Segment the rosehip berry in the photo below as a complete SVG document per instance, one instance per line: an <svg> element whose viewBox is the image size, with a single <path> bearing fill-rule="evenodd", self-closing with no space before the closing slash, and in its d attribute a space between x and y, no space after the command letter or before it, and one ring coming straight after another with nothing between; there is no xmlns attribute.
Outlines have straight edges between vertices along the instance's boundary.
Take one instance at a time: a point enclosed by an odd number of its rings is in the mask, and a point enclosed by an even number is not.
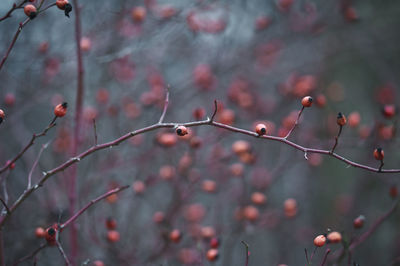
<svg viewBox="0 0 400 266"><path fill-rule="evenodd" d="M175 243L179 243L181 239L182 235L180 231L177 229L175 229L171 231L169 235L170 240Z"/></svg>
<svg viewBox="0 0 400 266"><path fill-rule="evenodd" d="M325 245L326 241L326 237L323 235L317 235L319 236L315 237L314 241L314 245L317 247L321 247Z"/></svg>
<svg viewBox="0 0 400 266"><path fill-rule="evenodd" d="M46 230L45 232L44 228L40 227L37 227L35 230L35 236L38 238L44 238L46 235Z"/></svg>
<svg viewBox="0 0 400 266"><path fill-rule="evenodd" d="M259 123L261 124L257 124L255 130L257 134L261 136L261 135L265 135L267 132L266 125L264 124Z"/></svg>
<svg viewBox="0 0 400 266"><path fill-rule="evenodd" d="M212 239L211 237L210 243L210 247L214 249L218 248L220 244L220 242L219 238L215 237L213 237Z"/></svg>
<svg viewBox="0 0 400 266"><path fill-rule="evenodd" d="M376 148L373 153L376 160L383 160L384 156L384 152L382 148Z"/></svg>
<svg viewBox="0 0 400 266"><path fill-rule="evenodd" d="M114 243L119 241L120 239L120 235L118 231L114 230L109 230L111 231L108 231L107 235L107 239L110 243Z"/></svg>
<svg viewBox="0 0 400 266"><path fill-rule="evenodd" d="M5 114L3 110L1 108L0 111L0 125L2 123L5 117Z"/></svg>
<svg viewBox="0 0 400 266"><path fill-rule="evenodd" d="M307 96L303 98L301 102L301 103L303 106L304 107L311 107L313 102L313 98L309 96Z"/></svg>
<svg viewBox="0 0 400 266"><path fill-rule="evenodd" d="M387 118L392 118L396 113L396 109L395 105L384 105L382 109L382 111L383 115Z"/></svg>
<svg viewBox="0 0 400 266"><path fill-rule="evenodd" d="M219 255L219 253L217 249L209 249L207 252L206 256L209 261L216 261L218 259Z"/></svg>
<svg viewBox="0 0 400 266"><path fill-rule="evenodd" d="M45 238L49 245L53 245L56 244L57 237L58 231L58 225L56 224L53 225L47 228L45 234Z"/></svg>
<svg viewBox="0 0 400 266"><path fill-rule="evenodd" d="M340 111L337 116L337 123L339 126L343 126L347 123L347 119L346 119L345 115L343 115Z"/></svg>
<svg viewBox="0 0 400 266"><path fill-rule="evenodd" d="M131 16L134 22L140 23L141 22L145 19L146 15L147 12L145 7L143 7L139 6L134 8L131 13Z"/></svg>
<svg viewBox="0 0 400 266"><path fill-rule="evenodd" d="M29 4L24 7L24 12L30 19L34 19L35 18L37 14L37 10L35 6L31 4Z"/></svg>
<svg viewBox="0 0 400 266"><path fill-rule="evenodd" d="M176 130L177 135L180 136L184 136L189 133L188 132L188 131L186 127L184 126L178 126Z"/></svg>
<svg viewBox="0 0 400 266"><path fill-rule="evenodd" d="M333 231L335 232L332 232L327 235L327 240L328 238L329 243L337 243L341 242L342 238L341 234L339 232Z"/></svg>
<svg viewBox="0 0 400 266"><path fill-rule="evenodd" d="M65 102L61 104L59 104L55 107L54 112L55 116L60 117L62 117L66 115L67 111L68 104Z"/></svg>
<svg viewBox="0 0 400 266"><path fill-rule="evenodd" d="M111 217L108 217L106 221L106 227L108 230L112 230L116 229L117 225L117 223L115 219Z"/></svg>
<svg viewBox="0 0 400 266"><path fill-rule="evenodd" d="M354 228L362 228L364 224L365 218L363 215L358 216L355 220L354 218L353 224Z"/></svg>
<svg viewBox="0 0 400 266"><path fill-rule="evenodd" d="M64 10L65 10L67 4L69 3L68 0L57 0L56 3L56 5L59 9Z"/></svg>

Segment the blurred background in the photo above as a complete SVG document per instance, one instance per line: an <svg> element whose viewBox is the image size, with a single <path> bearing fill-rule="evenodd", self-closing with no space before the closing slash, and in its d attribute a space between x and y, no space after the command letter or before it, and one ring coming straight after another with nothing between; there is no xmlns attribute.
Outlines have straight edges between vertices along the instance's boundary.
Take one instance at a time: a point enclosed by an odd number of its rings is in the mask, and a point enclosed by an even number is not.
<svg viewBox="0 0 400 266"><path fill-rule="evenodd" d="M292 126L301 107L301 97L308 95L315 97L313 107L305 109L301 121L289 139L307 147L330 149L338 131L336 116L339 111L349 118L335 151L356 162L379 167L372 153L377 146L385 150L385 168L400 168L396 118L381 111L398 104L400 51L398 31L400 6L399 1L280 0L178 1L81 0L82 39L80 43L84 56L84 105L80 152L94 145L93 119L95 119L99 144L112 140L128 132L158 122L163 106L166 86L170 84L170 103L165 122L184 122L203 119L212 114L214 98L219 102L217 121L252 130L258 122L266 123L268 134L284 136ZM364 232L393 205L399 174L377 174L354 168L329 157L311 154L305 159L304 154L284 144L257 139L207 126L190 128L189 136L177 137L173 130L159 130L134 137L121 145L92 154L78 164L78 207L118 185L132 185L129 189L92 207L77 220L79 235L79 264L89 265L98 259L106 265L245 265L245 250L242 240L250 245L250 265L306 265L305 248L312 254L314 237L332 230L341 232L346 242ZM0 165L15 156L29 141L32 134L45 128L53 117L53 107L65 100L69 105L68 113L16 163L15 168L1 175L1 195L11 203L25 190L28 175L43 144L48 143L33 174L33 181L37 183L43 172L54 168L70 158L73 136L77 74L73 10L70 20L54 6L41 14L23 29L0 74L0 107L7 115L0 127ZM35 229L67 220L71 216L66 186L69 171L54 176L15 212L3 229L6 266L29 253L46 241L35 236ZM373 235L353 252L352 260L361 265L400 265L399 213L394 213ZM26 17L19 8L12 17L0 23L0 51L3 56L18 26ZM63 265L63 259L56 248L47 248L37 255L38 265ZM219 238L219 258L212 263L206 259L212 237ZM119 241L110 240L106 224L108 218L116 219ZM364 228L353 229L353 220L361 214L366 217ZM5 14L15 1L1 0L0 15ZM60 238L68 256L69 250L68 227ZM320 265L326 247L317 250L312 262ZM169 234L175 228L183 235L178 243L171 241ZM344 260L329 260L328 265L351 265ZM332 259L343 246L331 243ZM20 265L33 265L32 260Z"/></svg>

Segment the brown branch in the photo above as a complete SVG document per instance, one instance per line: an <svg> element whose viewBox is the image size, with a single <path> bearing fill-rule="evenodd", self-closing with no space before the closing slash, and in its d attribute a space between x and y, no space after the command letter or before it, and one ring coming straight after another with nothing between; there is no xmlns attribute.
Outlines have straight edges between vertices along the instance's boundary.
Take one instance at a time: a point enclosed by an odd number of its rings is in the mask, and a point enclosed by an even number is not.
<svg viewBox="0 0 400 266"><path fill-rule="evenodd" d="M42 146L36 159L29 173L28 178L28 182L27 189L31 188L32 180L32 175L40 159L41 155L44 150L45 149L46 149L49 143L47 143L43 145Z"/></svg>
<svg viewBox="0 0 400 266"><path fill-rule="evenodd" d="M85 206L81 209L75 214L71 217L64 223L60 225L60 230L62 230L67 226L72 223L81 215L90 207L101 200L113 194L115 194L121 192L121 191L126 189L130 186L129 185L125 185L127 186L120 187L113 189L91 201Z"/></svg>
<svg viewBox="0 0 400 266"><path fill-rule="evenodd" d="M34 143L36 139L40 137L45 136L48 131L56 125L55 122L57 118L56 116L55 116L48 126L42 131L43 132L33 134L30 141L14 158L10 160L1 168L0 169L0 174L4 172L14 163L23 156L23 155Z"/></svg>
<svg viewBox="0 0 400 266"><path fill-rule="evenodd" d="M47 247L47 243L44 243L40 246L34 251L29 255L26 256L20 259L14 263L14 266L16 266L25 261L30 259L34 257L42 250Z"/></svg>
<svg viewBox="0 0 400 266"><path fill-rule="evenodd" d="M305 153L316 153L332 157L356 168L364 169L364 170L377 173L400 173L400 169L386 169L379 171L379 169L352 161L329 150L325 150L305 147L281 137L265 135L260 136L255 132L235 127L212 121L208 118L206 120L182 123L158 123L128 133L112 141L95 146L93 146L76 156L69 159L60 165L48 171L44 172L44 174L37 184L30 189L24 191L10 208L10 214L1 217L0 224L0 229L16 208L24 201L36 190L40 187L52 176L72 166L91 154L101 150L116 146L134 136L162 128L174 128L180 125L187 127L192 127L208 125L220 128L237 133L250 136L256 138L280 142L285 144Z"/></svg>
<svg viewBox="0 0 400 266"><path fill-rule="evenodd" d="M290 136L292 132L298 124L301 116L305 108L304 105L301 110L299 112L296 120L294 125L293 126L284 138L286 139Z"/></svg>
<svg viewBox="0 0 400 266"><path fill-rule="evenodd" d="M218 105L217 100L214 100L214 111L210 119L209 120L211 124L213 122L218 110Z"/></svg>

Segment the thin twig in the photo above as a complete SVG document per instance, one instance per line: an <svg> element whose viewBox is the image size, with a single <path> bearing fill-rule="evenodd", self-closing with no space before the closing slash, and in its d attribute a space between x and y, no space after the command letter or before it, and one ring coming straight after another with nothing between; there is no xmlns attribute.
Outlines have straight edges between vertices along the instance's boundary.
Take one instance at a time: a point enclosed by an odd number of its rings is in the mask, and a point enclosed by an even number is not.
<svg viewBox="0 0 400 266"><path fill-rule="evenodd" d="M33 134L30 141L29 142L14 158L10 160L1 168L0 169L0 174L7 170L10 166L23 156L23 155L34 143L36 139L40 137L45 136L48 131L55 126L56 126L55 122L57 118L56 116L55 116L48 126L42 131L43 132Z"/></svg>
<svg viewBox="0 0 400 266"><path fill-rule="evenodd" d="M308 256L307 248L304 249L305 253L305 254L307 265L311 264L310 263Z"/></svg>
<svg viewBox="0 0 400 266"><path fill-rule="evenodd" d="M97 120L93 119L94 136L95 140L95 146L97 146L98 142L97 132L96 121Z"/></svg>
<svg viewBox="0 0 400 266"><path fill-rule="evenodd" d="M46 149L48 146L49 142L43 145L42 146L36 159L29 173L28 178L28 182L27 189L30 189L31 187L32 175L40 159L41 155L45 148Z"/></svg>
<svg viewBox="0 0 400 266"><path fill-rule="evenodd" d="M249 254L250 256L249 251L249 246L246 242L242 240L241 242L245 247L246 251L246 255L245 266L248 266L249 262Z"/></svg>
<svg viewBox="0 0 400 266"><path fill-rule="evenodd" d="M169 103L169 93L170 89L169 84L166 88L166 95L163 109L162 113L158 122L159 124L163 123L168 107Z"/></svg>
<svg viewBox="0 0 400 266"><path fill-rule="evenodd" d="M384 165L383 158L380 162L379 170L377 171L381 172Z"/></svg>
<svg viewBox="0 0 400 266"><path fill-rule="evenodd" d="M29 255L26 256L20 259L14 263L14 266L16 266L21 263L34 257L42 250L47 247L47 243L44 243L42 244L34 251Z"/></svg>
<svg viewBox="0 0 400 266"><path fill-rule="evenodd" d="M4 206L6 210L7 214L10 214L11 212L5 201L0 197L0 200L1 202Z"/></svg>
<svg viewBox="0 0 400 266"><path fill-rule="evenodd" d="M304 105L301 110L299 112L296 120L293 126L284 138L286 139L290 136L292 132L298 124L301 116L305 108Z"/></svg>
<svg viewBox="0 0 400 266"><path fill-rule="evenodd" d="M61 254L62 255L64 260L66 264L66 266L70 266L71 264L71 263L68 258L59 241L60 240L56 240L56 245Z"/></svg>
<svg viewBox="0 0 400 266"><path fill-rule="evenodd" d="M218 105L217 100L214 100L214 111L210 119L209 120L210 124L211 123L213 122L218 110Z"/></svg>
<svg viewBox="0 0 400 266"><path fill-rule="evenodd" d="M341 134L343 126L341 125L339 125L339 129L338 134L335 138L335 143L330 152L331 153L333 154L335 149L336 148L338 144L338 140Z"/></svg>
<svg viewBox="0 0 400 266"><path fill-rule="evenodd" d="M85 206L81 209L75 214L71 217L64 223L60 225L60 230L62 230L71 223L73 222L83 213L90 207L101 200L113 194L119 193L120 192L125 189L129 187L129 185L125 185L127 186L120 187L113 189L91 201Z"/></svg>
<svg viewBox="0 0 400 266"><path fill-rule="evenodd" d="M331 250L328 248L325 253L322 263L321 262L320 266L323 266L326 262L328 255L329 254Z"/></svg>
<svg viewBox="0 0 400 266"><path fill-rule="evenodd" d="M23 5L29 0L24 0L19 4L17 5L15 2L10 9L4 16L0 18L0 21L2 21L10 17L11 17L11 15L15 10L23 7Z"/></svg>

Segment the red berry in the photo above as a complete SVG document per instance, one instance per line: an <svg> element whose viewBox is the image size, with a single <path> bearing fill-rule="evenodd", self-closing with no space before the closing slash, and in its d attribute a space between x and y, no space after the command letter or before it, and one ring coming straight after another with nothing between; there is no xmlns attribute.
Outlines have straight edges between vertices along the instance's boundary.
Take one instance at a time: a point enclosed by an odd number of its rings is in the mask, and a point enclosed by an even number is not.
<svg viewBox="0 0 400 266"><path fill-rule="evenodd" d="M326 237L323 235L318 235L314 240L314 245L317 247L321 247L325 245L326 241Z"/></svg>
<svg viewBox="0 0 400 266"><path fill-rule="evenodd" d="M108 230L112 230L116 229L117 225L117 223L115 219L111 217L108 217L106 221L106 227Z"/></svg>
<svg viewBox="0 0 400 266"><path fill-rule="evenodd" d="M59 104L55 107L54 112L55 116L60 117L62 117L66 115L67 111L68 104L65 102L61 104Z"/></svg>
<svg viewBox="0 0 400 266"><path fill-rule="evenodd" d="M384 152L382 148L376 148L373 153L376 160L383 160L384 156Z"/></svg>
<svg viewBox="0 0 400 266"><path fill-rule="evenodd" d="M24 7L24 13L31 19L35 18L37 14L37 10L35 6L31 4L29 4Z"/></svg>
<svg viewBox="0 0 400 266"><path fill-rule="evenodd" d="M337 116L337 123L339 126L343 126L347 123L347 119L346 119L345 115L340 112L339 112Z"/></svg>
<svg viewBox="0 0 400 266"><path fill-rule="evenodd" d="M210 247L214 249L218 248L220 244L220 240L218 238L214 237L212 239L211 237L210 243Z"/></svg>
<svg viewBox="0 0 400 266"><path fill-rule="evenodd" d="M184 126L178 126L176 130L177 135L180 136L184 136L188 134L188 131L186 127Z"/></svg>
<svg viewBox="0 0 400 266"><path fill-rule="evenodd" d="M358 216L355 220L354 218L353 224L354 228L362 228L364 224L365 218L363 215Z"/></svg>
<svg viewBox="0 0 400 266"><path fill-rule="evenodd" d="M69 3L68 0L57 0L56 3L57 7L62 10L65 10L66 5Z"/></svg>
<svg viewBox="0 0 400 266"><path fill-rule="evenodd" d="M266 125L264 124L259 123L261 124L257 124L255 130L258 135L265 135L267 132Z"/></svg>
<svg viewBox="0 0 400 266"><path fill-rule="evenodd" d="M301 102L304 107L311 107L313 102L313 98L309 96L307 96L303 98Z"/></svg>

